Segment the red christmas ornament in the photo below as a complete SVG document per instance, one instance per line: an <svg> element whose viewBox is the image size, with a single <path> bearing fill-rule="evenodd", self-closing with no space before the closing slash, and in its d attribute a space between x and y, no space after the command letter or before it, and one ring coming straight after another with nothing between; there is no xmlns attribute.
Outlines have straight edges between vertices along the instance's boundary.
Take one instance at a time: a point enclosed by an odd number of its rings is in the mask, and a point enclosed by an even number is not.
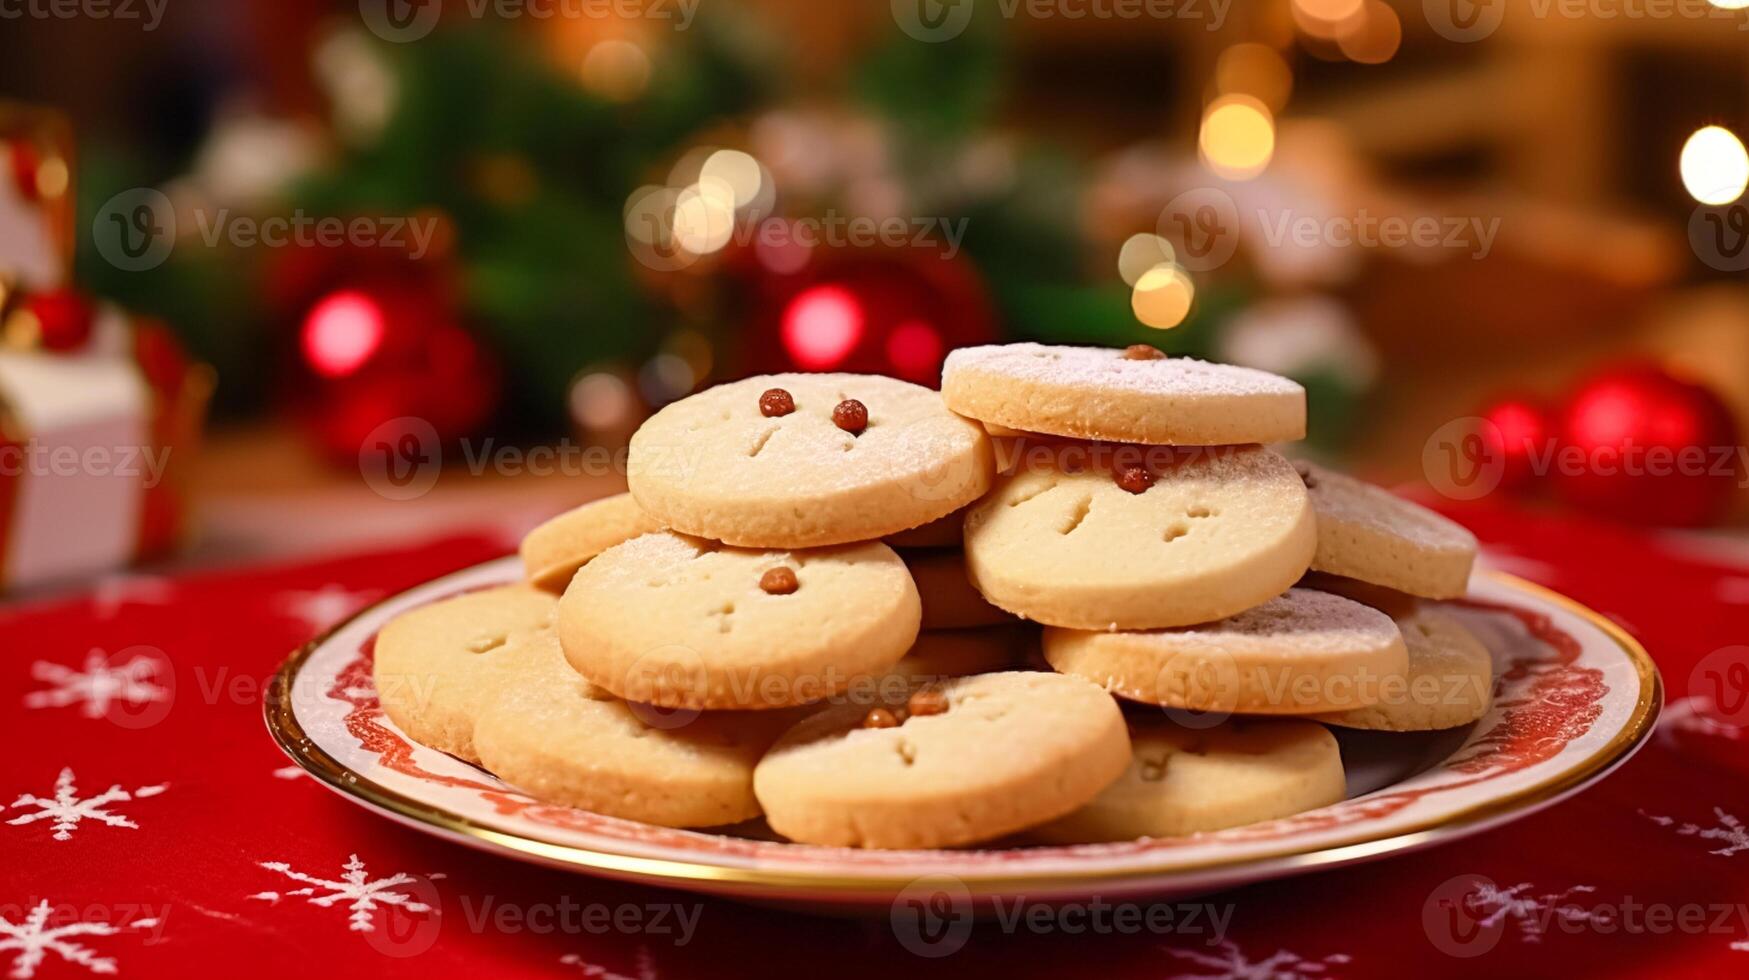
<svg viewBox="0 0 1749 980"><path fill-rule="evenodd" d="M759 317L748 343L752 371L847 371L885 374L932 386L939 382L941 362L949 349L993 340L993 320L983 286L970 266L962 261L909 255L899 250L875 251L856 250L814 256L810 270L793 275L771 275L762 281L768 312Z"/></svg>
<svg viewBox="0 0 1749 980"><path fill-rule="evenodd" d="M1535 478L1538 464L1546 461L1553 449L1548 414L1541 404L1532 398L1521 396L1507 396L1496 400L1482 412L1481 417L1487 424L1481 427L1480 432L1488 459L1500 459L1504 463L1499 487L1509 491L1523 489Z"/></svg>
<svg viewBox="0 0 1749 980"><path fill-rule="evenodd" d="M430 293L401 284L370 284L337 289L318 298L304 314L297 331L300 369L294 388L296 410L322 449L341 463L356 461L361 446L377 428L395 419L412 418L428 422L441 441L449 442L474 432L497 407L499 376L496 362Z"/></svg>
<svg viewBox="0 0 1749 980"><path fill-rule="evenodd" d="M93 331L94 313L92 305L81 295L68 287L26 296L20 304L20 310L33 315L39 331L38 342L42 349L58 352L72 351L83 347L90 339Z"/></svg>
<svg viewBox="0 0 1749 980"><path fill-rule="evenodd" d="M1583 382L1570 396L1557 421L1561 444L1551 463L1557 495L1570 505L1602 516L1644 524L1686 526L1706 525L1722 517L1740 477L1738 428L1729 408L1709 389L1674 377L1652 365L1634 365L1602 372Z"/></svg>

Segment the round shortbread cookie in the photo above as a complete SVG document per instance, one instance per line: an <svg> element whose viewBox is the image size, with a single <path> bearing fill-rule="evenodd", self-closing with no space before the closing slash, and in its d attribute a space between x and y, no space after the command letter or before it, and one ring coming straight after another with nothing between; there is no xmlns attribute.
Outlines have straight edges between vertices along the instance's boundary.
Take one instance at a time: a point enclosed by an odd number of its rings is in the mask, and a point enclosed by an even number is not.
<svg viewBox="0 0 1749 980"><path fill-rule="evenodd" d="M1363 481L1303 461L1295 463L1309 492L1317 519L1318 544L1311 568L1430 598L1452 598L1465 595L1477 550L1477 539L1466 528L1436 513Z"/></svg>
<svg viewBox="0 0 1749 980"><path fill-rule="evenodd" d="M740 546L789 548L822 546L875 539L932 522L981 497L991 482L993 466L988 437L980 426L948 411L936 391L886 377L846 374L779 374L721 385L667 406L643 424L631 441L627 483L642 509L677 530ZM834 423L835 408L848 399L866 407L866 428L856 435ZM777 387L790 393L794 411L771 418L762 413L762 393Z"/></svg>
<svg viewBox="0 0 1749 980"><path fill-rule="evenodd" d="M1017 343L957 349L944 361L942 395L948 407L959 414L1007 429L1085 439L1154 445L1208 445L1294 441L1305 437L1305 389L1290 380L1263 371L1184 358L1131 359L1120 349Z"/></svg>
<svg viewBox="0 0 1749 980"><path fill-rule="evenodd" d="M523 539L519 548L527 579L538 588L561 593L578 568L608 548L643 534L661 530L660 522L644 514L630 494L622 493L585 504L552 518L533 529Z"/></svg>
<svg viewBox="0 0 1749 980"><path fill-rule="evenodd" d="M1471 723L1486 712L1492 697L1493 673L1492 656L1483 643L1453 617L1425 608L1395 618L1408 650L1407 671L1399 680L1387 679L1380 699L1373 704L1348 711L1317 716L1320 721L1344 727L1388 731L1428 731L1454 728Z"/></svg>
<svg viewBox="0 0 1749 980"><path fill-rule="evenodd" d="M548 628L487 700L474 727L474 744L483 767L540 801L663 826L712 827L748 820L761 812L751 786L754 766L771 744L795 719L792 712L726 712L670 716L623 701L578 675L565 659L555 632Z"/></svg>
<svg viewBox="0 0 1749 980"><path fill-rule="evenodd" d="M1129 700L1197 711L1303 715L1361 707L1378 701L1387 680L1405 674L1408 663L1405 642L1395 623L1382 612L1341 597L1299 588L1219 622L1184 628L1127 632L1094 632L1046 628L1043 643L1046 660L1057 670L1083 677Z"/></svg>
<svg viewBox="0 0 1749 980"><path fill-rule="evenodd" d="M1260 447L1215 447L1193 450L1131 447L1155 475L1153 485L1138 495L1119 486L1108 464L1071 471L1079 455L1096 447L1035 445L1023 447L1017 468L967 514L965 547L969 578L986 599L1005 610L1045 624L1085 629L1146 629L1208 622L1247 609L1282 593L1303 575L1315 547L1317 534L1306 492L1290 462Z"/></svg>
<svg viewBox="0 0 1749 980"><path fill-rule="evenodd" d="M863 727L869 711L860 705L839 705L803 720L783 736L754 770L755 791L772 828L793 840L811 844L873 848L931 848L977 843L1054 819L1086 803L1121 774L1130 761L1129 744L1121 712L1109 695L1079 679L1041 672L1010 672L955 679L928 688L946 699L946 710L938 714L913 714L892 728Z"/></svg>
<svg viewBox="0 0 1749 980"><path fill-rule="evenodd" d="M475 722L484 699L490 696L509 664L526 657L531 646L551 635L559 599L525 583L461 594L404 612L389 622L375 638L373 676L380 704L390 720L415 741L474 763L478 761L473 739Z"/></svg>
<svg viewBox="0 0 1749 980"><path fill-rule="evenodd" d="M843 689L855 675L884 673L909 650L919 630L920 604L915 585L899 556L881 542L788 552L733 548L667 531L638 537L606 551L579 570L560 602L559 633L569 661L583 676L619 696L666 707L701 709L777 708L819 701ZM794 591L774 594L762 585L768 571L787 570Z"/></svg>
<svg viewBox="0 0 1749 980"><path fill-rule="evenodd" d="M1069 844L1125 841L1143 837L1172 837L1219 830L1289 816L1339 802L1345 797L1345 777L1337 741L1325 727L1309 720L1285 719L1233 719L1206 729L1187 728L1165 720L1131 721L1132 762L1123 775L1084 807L1031 833L1046 842Z"/></svg>
<svg viewBox="0 0 1749 980"><path fill-rule="evenodd" d="M989 603L970 582L963 553L956 550L905 555L904 560L915 582L922 601L922 630L948 630L1001 624L1015 619L1010 613Z"/></svg>

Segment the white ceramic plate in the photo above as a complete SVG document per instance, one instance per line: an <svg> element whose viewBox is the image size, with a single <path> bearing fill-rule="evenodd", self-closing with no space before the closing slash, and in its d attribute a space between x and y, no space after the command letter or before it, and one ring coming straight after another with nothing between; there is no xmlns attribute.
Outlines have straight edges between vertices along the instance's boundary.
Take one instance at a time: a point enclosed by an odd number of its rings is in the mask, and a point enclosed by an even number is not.
<svg viewBox="0 0 1749 980"><path fill-rule="evenodd" d="M441 578L378 604L287 659L267 706L267 726L293 760L344 797L418 830L513 857L611 877L757 900L885 907L918 878L948 882L974 899L1023 896L1033 901L1146 894L1186 894L1382 857L1474 834L1546 807L1602 778L1631 755L1649 735L1661 702L1660 678L1643 648L1603 617L1539 586L1503 575L1479 574L1464 601L1444 604L1488 643L1496 659L1497 692L1489 714L1467 729L1428 734L1339 732L1350 783L1345 802L1290 818L1186 838L1061 847L1002 847L931 851L863 851L792 844L757 835L672 830L540 803L469 764L411 742L381 713L372 683L373 636L394 614L457 592L515 581L521 570L509 557Z"/></svg>

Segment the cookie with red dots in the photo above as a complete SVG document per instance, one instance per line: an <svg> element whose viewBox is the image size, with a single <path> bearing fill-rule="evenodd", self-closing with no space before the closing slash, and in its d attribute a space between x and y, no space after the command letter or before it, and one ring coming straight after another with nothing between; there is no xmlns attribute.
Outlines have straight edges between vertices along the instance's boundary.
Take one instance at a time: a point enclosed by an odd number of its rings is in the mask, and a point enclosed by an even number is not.
<svg viewBox="0 0 1749 980"><path fill-rule="evenodd" d="M921 610L918 592L905 565L890 548L878 542L814 549L776 550L738 548L669 531L637 537L602 553L578 571L559 603L558 631L570 664L585 678L622 698L675 709L772 709L811 703L842 692L859 676L883 675L907 653L918 635Z"/></svg>
<svg viewBox="0 0 1749 980"><path fill-rule="evenodd" d="M990 441L982 427L947 410L938 392L891 378L849 374L779 374L720 385L667 406L647 421L631 439L627 485L644 513L678 531L743 547L806 548L877 539L936 521L984 495L994 474Z"/></svg>

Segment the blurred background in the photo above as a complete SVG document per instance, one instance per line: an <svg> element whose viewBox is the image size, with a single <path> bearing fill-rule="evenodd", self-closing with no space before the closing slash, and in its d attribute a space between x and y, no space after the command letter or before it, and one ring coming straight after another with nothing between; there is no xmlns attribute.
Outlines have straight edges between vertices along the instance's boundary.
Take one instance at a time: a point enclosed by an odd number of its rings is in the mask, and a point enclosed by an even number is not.
<svg viewBox="0 0 1749 980"><path fill-rule="evenodd" d="M194 566L488 524L514 534L563 507L620 488L623 444L641 419L662 404L727 378L788 369L876 371L934 385L946 350L1000 340L1140 344L1287 373L1309 388L1314 453L1383 481L1427 483L1453 501L1476 499L1643 524L1730 529L1742 509L1739 425L1749 417L1749 155L1749 0L422 0L23 0L0 11L0 178L0 428L25 474L0 480L17 585L172 551ZM96 449L131 446L131 432L165 455L118 495L89 490ZM49 463L58 445L74 446L68 476Z"/></svg>

